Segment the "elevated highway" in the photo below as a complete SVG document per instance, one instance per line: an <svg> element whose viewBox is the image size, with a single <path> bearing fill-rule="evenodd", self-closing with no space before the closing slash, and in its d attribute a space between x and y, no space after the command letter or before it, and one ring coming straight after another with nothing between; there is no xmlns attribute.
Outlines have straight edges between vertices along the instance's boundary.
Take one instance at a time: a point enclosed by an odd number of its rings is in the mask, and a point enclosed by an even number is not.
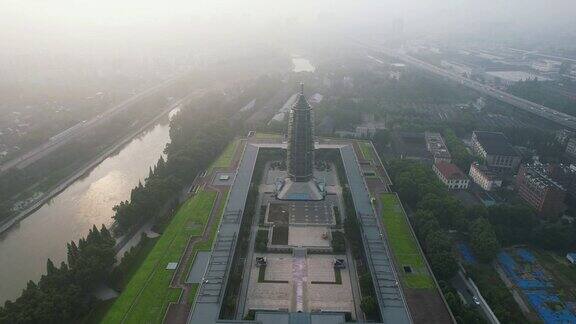
<svg viewBox="0 0 576 324"><path fill-rule="evenodd" d="M441 68L413 57L400 51L395 51L364 44L359 44L363 47L371 51L369 58L381 64L383 63L379 56L384 55L393 58L431 73L459 83L477 91L485 95L509 104L526 112L548 120L567 129L576 131L576 117L564 113L528 100L521 98L474 80L469 79L458 74Z"/></svg>
<svg viewBox="0 0 576 324"><path fill-rule="evenodd" d="M0 174L14 168L21 169L37 161L51 152L74 139L76 139L85 134L90 130L100 125L133 105L139 101L173 84L181 75L172 77L129 98L112 107L101 114L90 119L79 123L68 129L52 137L41 145L22 155L6 162L0 165Z"/></svg>

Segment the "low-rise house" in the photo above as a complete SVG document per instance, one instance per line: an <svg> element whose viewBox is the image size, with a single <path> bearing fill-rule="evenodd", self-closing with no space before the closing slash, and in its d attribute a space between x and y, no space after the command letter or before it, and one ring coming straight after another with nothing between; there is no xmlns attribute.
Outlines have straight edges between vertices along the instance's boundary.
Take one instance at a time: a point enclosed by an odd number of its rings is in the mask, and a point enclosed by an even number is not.
<svg viewBox="0 0 576 324"><path fill-rule="evenodd" d="M434 162L433 169L438 177L448 188L452 190L463 189L467 189L469 184L469 180L463 172L454 164L442 161Z"/></svg>
<svg viewBox="0 0 576 324"><path fill-rule="evenodd" d="M470 167L469 175L471 179L483 189L489 191L502 186L502 180L497 173L493 171L487 166L478 164L477 162L473 162Z"/></svg>
<svg viewBox="0 0 576 324"><path fill-rule="evenodd" d="M425 132L425 138L427 149L432 155L434 158L434 162L442 161L450 163L451 161L451 156L442 137L439 133L433 132Z"/></svg>

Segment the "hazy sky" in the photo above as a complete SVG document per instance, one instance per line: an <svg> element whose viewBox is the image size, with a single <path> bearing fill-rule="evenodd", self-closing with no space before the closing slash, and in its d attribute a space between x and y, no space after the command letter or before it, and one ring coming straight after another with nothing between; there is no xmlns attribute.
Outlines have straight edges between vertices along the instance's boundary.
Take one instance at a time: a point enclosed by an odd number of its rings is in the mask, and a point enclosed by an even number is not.
<svg viewBox="0 0 576 324"><path fill-rule="evenodd" d="M155 46L159 44L171 44L196 39L225 36L261 35L266 38L281 32L306 34L305 29L316 29L328 32L343 29L348 30L374 28L382 30L390 29L392 19L402 18L407 32L423 33L430 32L460 32L467 29L480 31L484 28L500 29L511 29L519 32L576 30L576 0L348 0L162 0L0 0L0 41L10 49L15 50L79 47L111 48L115 46Z"/></svg>

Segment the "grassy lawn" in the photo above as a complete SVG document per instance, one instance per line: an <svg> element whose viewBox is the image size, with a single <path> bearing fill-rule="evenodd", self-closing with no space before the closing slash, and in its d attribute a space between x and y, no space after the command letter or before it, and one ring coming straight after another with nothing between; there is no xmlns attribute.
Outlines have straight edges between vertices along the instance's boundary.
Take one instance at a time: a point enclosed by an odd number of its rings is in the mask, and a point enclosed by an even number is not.
<svg viewBox="0 0 576 324"><path fill-rule="evenodd" d="M189 291L188 298L188 304L191 305L194 303L197 291L199 287L199 284L195 283L191 284L191 290Z"/></svg>
<svg viewBox="0 0 576 324"><path fill-rule="evenodd" d="M222 202L218 208L216 212L218 218L213 222L211 227L209 230L209 236L207 241L195 243L193 247L192 252L193 257L189 258L188 263L186 266L186 271L182 275L185 277L180 279L185 279L188 275L193 265L196 256L198 252L203 251L210 251L212 247L214 239L224 212L225 203L228 196L229 191L226 190L223 197Z"/></svg>
<svg viewBox="0 0 576 324"><path fill-rule="evenodd" d="M407 218L402 209L397 197L393 194L382 194L380 198L383 207L382 218L390 246L399 267L410 266L413 272L409 274L399 270L402 279L408 288L425 289L434 288L434 282L426 267L424 258L420 253L415 237L412 236Z"/></svg>
<svg viewBox="0 0 576 324"><path fill-rule="evenodd" d="M112 287L117 290L123 290L126 286L130 280L138 270L144 261L145 261L146 257L154 247L159 238L147 238L143 243L141 240L141 247L134 258L134 262L132 262L127 270L123 276L116 281L111 283Z"/></svg>
<svg viewBox="0 0 576 324"><path fill-rule="evenodd" d="M282 139L284 135L280 134L272 133L267 133L257 132L254 134L254 138L259 139Z"/></svg>
<svg viewBox="0 0 576 324"><path fill-rule="evenodd" d="M275 245L286 245L288 244L289 232L289 227L285 225L278 225L280 226L275 226L272 233L272 244Z"/></svg>
<svg viewBox="0 0 576 324"><path fill-rule="evenodd" d="M215 168L226 168L230 166L235 153L237 148L239 145L239 140L235 140L228 144L228 145L216 161L213 162L209 169L210 171L208 172L212 172Z"/></svg>
<svg viewBox="0 0 576 324"><path fill-rule="evenodd" d="M85 324L96 324L101 322L108 311L112 306L114 302L114 299L103 301L98 301L87 316L78 323Z"/></svg>
<svg viewBox="0 0 576 324"><path fill-rule="evenodd" d="M542 250L533 250L537 257L538 261L553 277L554 286L559 287L559 291L562 296L567 299L572 300L576 299L576 266L569 264L565 257L554 253Z"/></svg>
<svg viewBox="0 0 576 324"><path fill-rule="evenodd" d="M360 148L363 156L365 160L371 160L376 161L376 158L372 149L372 147L370 143L368 142L358 142Z"/></svg>
<svg viewBox="0 0 576 324"><path fill-rule="evenodd" d="M178 301L182 293L181 289L174 289L169 287L174 271L164 269L169 262L178 262L191 236L200 235L203 231L216 198L216 192L202 191L185 203L178 211L140 267L131 279L123 292L116 300L104 319L103 323L161 323L169 303ZM203 224L200 228L196 226L191 229L187 224Z"/></svg>

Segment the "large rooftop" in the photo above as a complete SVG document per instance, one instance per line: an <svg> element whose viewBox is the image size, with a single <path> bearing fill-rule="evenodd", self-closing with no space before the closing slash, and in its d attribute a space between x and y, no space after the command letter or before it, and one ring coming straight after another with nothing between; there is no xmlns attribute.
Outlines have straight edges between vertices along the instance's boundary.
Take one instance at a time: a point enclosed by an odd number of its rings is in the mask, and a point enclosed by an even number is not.
<svg viewBox="0 0 576 324"><path fill-rule="evenodd" d="M435 163L435 165L438 170L444 177L445 178L449 180L458 180L467 179L467 178L463 172L455 165L454 164L442 161L440 161Z"/></svg>
<svg viewBox="0 0 576 324"><path fill-rule="evenodd" d="M512 145L510 143L507 137L503 133L499 132L473 131L478 141L483 147L487 154L492 155L515 156L519 155Z"/></svg>

